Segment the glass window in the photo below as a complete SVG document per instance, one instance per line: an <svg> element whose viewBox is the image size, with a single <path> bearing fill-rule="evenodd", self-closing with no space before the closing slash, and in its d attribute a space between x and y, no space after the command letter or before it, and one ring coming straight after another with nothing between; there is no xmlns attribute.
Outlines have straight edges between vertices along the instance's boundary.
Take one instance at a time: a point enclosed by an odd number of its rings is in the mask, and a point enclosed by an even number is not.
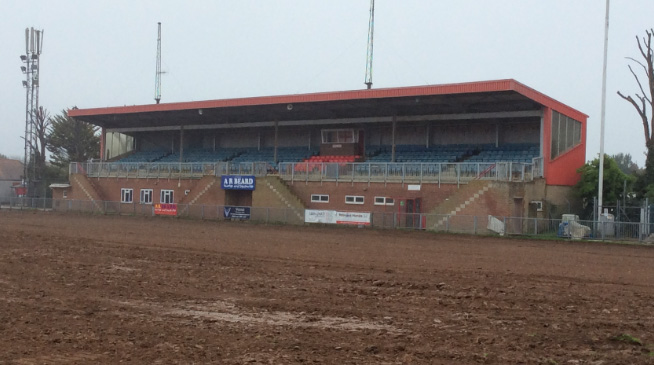
<svg viewBox="0 0 654 365"><path fill-rule="evenodd" d="M133 189L122 188L121 191L121 203L132 203L133 201Z"/></svg>
<svg viewBox="0 0 654 365"><path fill-rule="evenodd" d="M364 197L362 196L345 196L345 203L348 204L364 204Z"/></svg>
<svg viewBox="0 0 654 365"><path fill-rule="evenodd" d="M351 129L337 129L333 130L321 130L322 139L322 143L354 143L358 141L358 131Z"/></svg>
<svg viewBox="0 0 654 365"><path fill-rule="evenodd" d="M552 116L551 147L551 158L553 159L573 148L581 143L582 123L555 111L553 111Z"/></svg>
<svg viewBox="0 0 654 365"><path fill-rule="evenodd" d="M312 194L311 197L311 202L328 203L329 201L329 195L321 194Z"/></svg>
<svg viewBox="0 0 654 365"><path fill-rule="evenodd" d="M576 122L573 119L566 117L566 150L570 149L571 148L575 145L574 140L574 126Z"/></svg>
<svg viewBox="0 0 654 365"><path fill-rule="evenodd" d="M575 145L580 144L581 140L581 123L576 121L575 120L574 127L574 143Z"/></svg>
<svg viewBox="0 0 654 365"><path fill-rule="evenodd" d="M552 125L551 136L552 140L551 145L551 158L554 159L557 155L558 157L559 125L559 120L560 114L557 112L553 112L552 121Z"/></svg>
<svg viewBox="0 0 654 365"><path fill-rule="evenodd" d="M377 205L394 205L394 199L389 197L375 197L374 200L374 204Z"/></svg>
<svg viewBox="0 0 654 365"><path fill-rule="evenodd" d="M172 204L174 201L174 191L172 190L161 190L160 199L160 203L165 204Z"/></svg>
<svg viewBox="0 0 654 365"><path fill-rule="evenodd" d="M140 203L143 204L152 204L152 200L153 190L151 189L141 189L140 194Z"/></svg>

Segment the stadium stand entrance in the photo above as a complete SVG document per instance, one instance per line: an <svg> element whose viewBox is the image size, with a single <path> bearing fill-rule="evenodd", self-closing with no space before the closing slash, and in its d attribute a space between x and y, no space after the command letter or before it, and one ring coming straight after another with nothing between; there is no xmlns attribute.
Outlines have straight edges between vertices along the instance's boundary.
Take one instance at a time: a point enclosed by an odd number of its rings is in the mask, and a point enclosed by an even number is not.
<svg viewBox="0 0 654 365"><path fill-rule="evenodd" d="M422 198L398 198L394 200L398 202L398 210L399 226L407 228L422 229L426 229L426 221L422 215Z"/></svg>

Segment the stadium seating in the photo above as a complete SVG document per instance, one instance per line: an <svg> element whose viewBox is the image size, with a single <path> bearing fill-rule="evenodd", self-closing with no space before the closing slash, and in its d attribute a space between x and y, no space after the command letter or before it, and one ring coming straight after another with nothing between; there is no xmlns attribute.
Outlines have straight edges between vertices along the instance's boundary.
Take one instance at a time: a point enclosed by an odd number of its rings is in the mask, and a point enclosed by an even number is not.
<svg viewBox="0 0 654 365"><path fill-rule="evenodd" d="M306 164L299 164L295 165L295 171L312 171L317 169L321 164L326 163L337 163L343 165L355 162L361 159L361 156L357 155L327 155L323 156L315 155L303 160L302 162L306 162Z"/></svg>
<svg viewBox="0 0 654 365"><path fill-rule="evenodd" d="M131 154L115 162L126 163L154 162L166 156L170 152L159 149L155 150L135 151Z"/></svg>
<svg viewBox="0 0 654 365"><path fill-rule="evenodd" d="M507 144L497 147L490 145L481 145L477 153L473 154L470 158L466 159L466 162L509 162L532 163L533 159L539 156L540 153L538 145L534 144Z"/></svg>
<svg viewBox="0 0 654 365"><path fill-rule="evenodd" d="M239 163L242 162L266 162L272 165L275 165L274 156L274 148L272 147L260 148L262 149L250 148L241 149L241 153L231 159L231 162ZM318 153L317 148L310 149L306 147L278 147L277 152L277 162L300 162Z"/></svg>
<svg viewBox="0 0 654 365"><path fill-rule="evenodd" d="M395 162L401 163L405 162L410 163L442 163L457 162L463 159L464 157L472 152L474 147L470 145L442 145L427 147L423 145L396 145L395 152ZM367 161L372 162L391 162L392 158L392 150L391 146L382 146L368 147Z"/></svg>

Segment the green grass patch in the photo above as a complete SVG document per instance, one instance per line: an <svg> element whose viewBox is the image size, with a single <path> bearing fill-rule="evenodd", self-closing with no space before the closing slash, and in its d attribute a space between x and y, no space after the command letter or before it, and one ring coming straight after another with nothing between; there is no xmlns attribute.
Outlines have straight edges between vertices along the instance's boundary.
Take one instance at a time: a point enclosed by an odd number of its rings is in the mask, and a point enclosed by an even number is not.
<svg viewBox="0 0 654 365"><path fill-rule="evenodd" d="M628 334L620 334L620 335L613 337L612 340L626 343L634 345L642 346L643 344L641 340Z"/></svg>

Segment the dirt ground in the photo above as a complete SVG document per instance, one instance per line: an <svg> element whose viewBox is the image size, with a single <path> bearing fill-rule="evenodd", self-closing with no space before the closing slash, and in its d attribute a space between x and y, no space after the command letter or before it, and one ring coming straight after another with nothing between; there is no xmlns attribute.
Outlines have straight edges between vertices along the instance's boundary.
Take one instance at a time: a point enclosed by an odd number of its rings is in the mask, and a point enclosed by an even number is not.
<svg viewBox="0 0 654 365"><path fill-rule="evenodd" d="M245 364L323 363L328 364L454 364L482 363L511 364L654 364L654 247L575 242L559 242L336 227L295 227L158 218L127 217L2 211L0 215L0 364L127 363L150 364Z"/></svg>

